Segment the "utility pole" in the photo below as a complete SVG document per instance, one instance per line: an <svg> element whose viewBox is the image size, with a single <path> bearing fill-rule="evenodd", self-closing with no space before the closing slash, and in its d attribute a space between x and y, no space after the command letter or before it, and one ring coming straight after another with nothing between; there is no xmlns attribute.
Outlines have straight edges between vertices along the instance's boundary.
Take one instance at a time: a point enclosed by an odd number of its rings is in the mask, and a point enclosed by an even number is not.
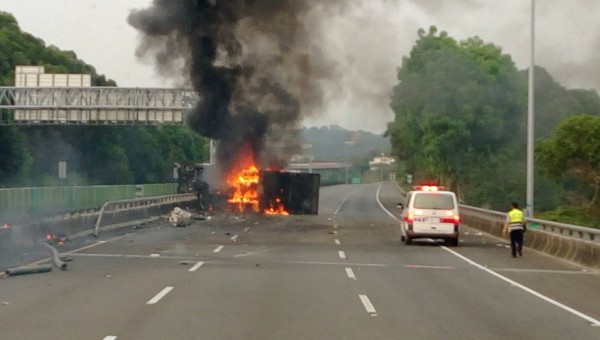
<svg viewBox="0 0 600 340"><path fill-rule="evenodd" d="M526 207L528 216L533 217L534 207L534 79L535 45L535 0L531 0L531 26L530 59L528 86L528 108L527 131L527 162Z"/></svg>

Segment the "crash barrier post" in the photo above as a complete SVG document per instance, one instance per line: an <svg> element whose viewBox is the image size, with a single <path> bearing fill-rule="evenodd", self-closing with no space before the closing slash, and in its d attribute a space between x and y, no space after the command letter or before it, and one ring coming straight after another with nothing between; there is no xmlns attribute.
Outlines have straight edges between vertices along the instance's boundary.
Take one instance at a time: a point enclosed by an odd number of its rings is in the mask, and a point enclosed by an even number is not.
<svg viewBox="0 0 600 340"><path fill-rule="evenodd" d="M140 211L142 210L146 212L154 207L159 207L165 205L171 205L179 203L192 201L197 199L196 194L178 194L176 195L170 195L154 197L131 199L126 200L110 201L105 202L100 209L94 229L94 236L98 237L100 228L104 215L109 213L114 215L123 212L129 214L133 211Z"/></svg>
<svg viewBox="0 0 600 340"><path fill-rule="evenodd" d="M600 268L600 229L586 227L533 218L524 218L528 226L524 241L524 245L533 249L589 267ZM461 220L466 225L499 237L503 237L502 232L504 223L506 219L506 213L479 208L465 205L461 205Z"/></svg>

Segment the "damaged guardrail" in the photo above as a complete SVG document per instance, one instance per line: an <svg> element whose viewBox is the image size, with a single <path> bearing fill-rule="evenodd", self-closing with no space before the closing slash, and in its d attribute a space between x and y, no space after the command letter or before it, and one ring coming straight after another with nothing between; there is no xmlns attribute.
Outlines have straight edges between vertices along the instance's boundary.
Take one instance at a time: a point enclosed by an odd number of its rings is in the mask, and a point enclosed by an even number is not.
<svg viewBox="0 0 600 340"><path fill-rule="evenodd" d="M104 214L117 214L123 211L129 212L142 210L147 211L151 208L170 204L174 204L196 200L197 196L194 194L179 194L175 195L169 195L154 197L131 199L126 200L110 201L104 203L99 212L95 225L93 235L98 237Z"/></svg>

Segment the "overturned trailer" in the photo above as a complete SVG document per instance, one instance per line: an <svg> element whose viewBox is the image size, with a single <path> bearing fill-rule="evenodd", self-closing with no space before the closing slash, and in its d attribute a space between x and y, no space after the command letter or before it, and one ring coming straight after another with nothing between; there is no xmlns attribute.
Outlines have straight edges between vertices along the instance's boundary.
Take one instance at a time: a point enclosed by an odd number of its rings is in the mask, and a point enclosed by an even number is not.
<svg viewBox="0 0 600 340"><path fill-rule="evenodd" d="M290 214L318 214L320 179L320 174L308 173L300 173L273 171L266 171L262 170L259 175L260 176L258 188L259 211L267 211L272 208L274 204L283 206L283 209Z"/></svg>

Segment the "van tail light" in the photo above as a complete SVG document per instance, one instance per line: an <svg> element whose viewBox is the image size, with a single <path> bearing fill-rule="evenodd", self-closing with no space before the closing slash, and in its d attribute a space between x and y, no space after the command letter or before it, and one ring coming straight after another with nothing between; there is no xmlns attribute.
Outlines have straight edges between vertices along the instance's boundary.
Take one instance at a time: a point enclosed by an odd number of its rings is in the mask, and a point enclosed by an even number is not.
<svg viewBox="0 0 600 340"><path fill-rule="evenodd" d="M414 218L412 213L408 213L404 218L404 222L411 223L413 223Z"/></svg>
<svg viewBox="0 0 600 340"><path fill-rule="evenodd" d="M456 225L458 225L460 222L460 217L459 215L455 215L450 217L445 217L441 219L441 222L444 223L452 223Z"/></svg>

